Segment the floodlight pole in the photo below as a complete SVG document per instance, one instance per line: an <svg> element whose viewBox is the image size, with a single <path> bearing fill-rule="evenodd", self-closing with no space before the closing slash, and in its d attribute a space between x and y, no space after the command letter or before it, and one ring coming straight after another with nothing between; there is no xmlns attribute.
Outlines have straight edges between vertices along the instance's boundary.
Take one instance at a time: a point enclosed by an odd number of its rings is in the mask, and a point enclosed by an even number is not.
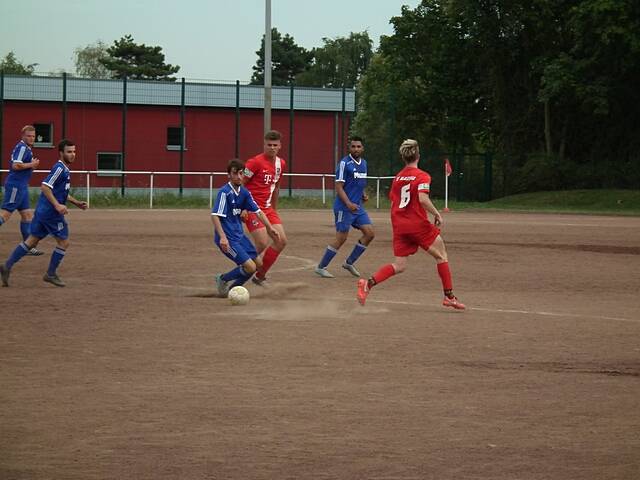
<svg viewBox="0 0 640 480"><path fill-rule="evenodd" d="M264 134L271 129L271 114L272 92L272 46L271 23L271 0L265 0L265 27L264 50Z"/></svg>

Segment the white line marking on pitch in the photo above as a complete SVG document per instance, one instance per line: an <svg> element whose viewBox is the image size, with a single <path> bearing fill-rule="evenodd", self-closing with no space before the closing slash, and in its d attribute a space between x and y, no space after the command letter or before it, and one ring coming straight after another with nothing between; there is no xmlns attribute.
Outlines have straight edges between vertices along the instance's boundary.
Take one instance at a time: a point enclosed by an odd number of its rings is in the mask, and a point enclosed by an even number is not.
<svg viewBox="0 0 640 480"><path fill-rule="evenodd" d="M640 323L640 319L633 319L618 317L601 316L571 313L565 313L508 309L476 307L468 307L467 310L472 311L479 311L493 313L505 313L557 317L566 317L582 319L589 319ZM130 282L103 280L104 281L116 283L125 286L163 288L175 290L176 289L207 292L213 292L213 287L206 288L202 287L186 286L154 283ZM373 303L395 305L406 305L420 307L424 306L424 303L389 300L382 300L368 299L366 303ZM356 303L355 297L353 300L343 300L343 301Z"/></svg>
<svg viewBox="0 0 640 480"><path fill-rule="evenodd" d="M616 317L589 315L570 313L564 313L510 309L489 308L479 307L470 307L466 310L475 311L480 311L494 313L507 313L556 317L564 317L588 319L618 321L625 322L640 323L640 319L633 319ZM189 286L185 286L155 283L131 282L125 282L118 280L113 282L119 285L143 287L153 287L199 291L212 291L213 286L208 288ZM283 255L283 257L308 263L302 267L294 267L287 269L279 269L275 272L284 272L301 270L305 270L315 265L315 261L301 257L287 255ZM424 303L390 300L382 300L368 299L367 303L375 303L397 305L424 306ZM111 280L102 280L108 282Z"/></svg>
<svg viewBox="0 0 640 480"><path fill-rule="evenodd" d="M640 320L617 317L601 316L581 314L571 313L562 313L554 312L536 311L509 309L487 308L479 307L468 307L467 310L476 311L481 311L493 313L512 313L530 315L548 316L555 317L568 317L589 319L619 321L639 323ZM423 306L424 304L414 302L387 300L367 300L367 303L371 302L375 303L408 305L415 306Z"/></svg>

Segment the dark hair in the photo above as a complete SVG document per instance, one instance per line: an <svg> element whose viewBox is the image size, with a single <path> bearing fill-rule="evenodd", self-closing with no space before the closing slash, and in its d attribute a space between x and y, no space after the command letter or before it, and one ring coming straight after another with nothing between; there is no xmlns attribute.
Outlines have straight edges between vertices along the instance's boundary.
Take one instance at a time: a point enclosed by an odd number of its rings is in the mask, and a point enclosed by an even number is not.
<svg viewBox="0 0 640 480"><path fill-rule="evenodd" d="M68 139L64 139L60 141L58 145L58 151L60 152L64 152L65 147L70 146L75 146L75 143L72 141Z"/></svg>
<svg viewBox="0 0 640 480"><path fill-rule="evenodd" d="M350 137L349 143L356 141L358 141L362 143L364 143L363 138L359 136L353 135L355 136Z"/></svg>
<svg viewBox="0 0 640 480"><path fill-rule="evenodd" d="M264 137L265 140L281 140L281 134L279 131L273 130L271 130L267 132Z"/></svg>
<svg viewBox="0 0 640 480"><path fill-rule="evenodd" d="M227 173L231 174L232 170L238 171L242 171L245 167L244 162L238 159L233 158L235 159L231 159L228 163L227 169Z"/></svg>

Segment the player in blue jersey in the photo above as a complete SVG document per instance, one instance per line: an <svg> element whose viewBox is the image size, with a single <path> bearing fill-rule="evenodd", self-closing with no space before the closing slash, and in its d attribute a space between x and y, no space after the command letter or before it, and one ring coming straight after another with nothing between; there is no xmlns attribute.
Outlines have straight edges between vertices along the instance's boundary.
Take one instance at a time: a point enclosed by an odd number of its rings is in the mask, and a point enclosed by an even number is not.
<svg viewBox="0 0 640 480"><path fill-rule="evenodd" d="M211 215L214 231L214 241L224 255L236 263L237 267L224 274L216 275L216 283L219 296L226 296L230 288L241 285L250 279L262 263L255 247L244 233L241 212L245 210L256 214L265 227L268 234L276 243L279 239L279 234L272 226L268 218L259 208L248 189L243 186L244 171L245 165L241 160L233 159L228 164L227 170L230 181L226 185L219 189Z"/></svg>
<svg viewBox="0 0 640 480"><path fill-rule="evenodd" d="M336 172L335 184L336 196L334 203L334 208L336 236L333 242L328 245L322 258L314 272L324 278L333 278L327 267L347 239L351 227L361 230L362 236L342 266L355 277L361 277L354 264L365 251L367 247L374 238L375 234L371 221L363 205L368 199L365 189L367 182L367 161L361 156L364 150L362 138L355 136L349 142L349 155L342 159L338 165Z"/></svg>
<svg viewBox="0 0 640 480"><path fill-rule="evenodd" d="M21 131L22 136L21 141L17 143L12 152L9 168L9 173L5 182L3 200L0 209L0 226L7 222L15 210L19 211L21 217L20 230L24 241L29 236L33 213L30 208L29 191L29 181L33 172L39 165L39 159L33 157L32 148L35 141L35 127L26 124ZM32 255L40 255L44 253L34 248L28 254Z"/></svg>
<svg viewBox="0 0 640 480"><path fill-rule="evenodd" d="M87 210L87 203L76 199L69 194L70 184L70 173L69 166L75 161L76 153L75 143L65 139L58 144L59 159L41 185L41 192L32 222L30 235L26 240L19 244L4 264L0 266L0 278L4 287L9 287L9 277L12 267L44 238L49 235L55 237L57 245L52 254L48 269L43 278L44 281L63 288L66 284L59 278L56 272L59 265L64 257L69 244L68 236L69 232L67 223L64 217L68 212L66 205L67 201L84 210Z"/></svg>

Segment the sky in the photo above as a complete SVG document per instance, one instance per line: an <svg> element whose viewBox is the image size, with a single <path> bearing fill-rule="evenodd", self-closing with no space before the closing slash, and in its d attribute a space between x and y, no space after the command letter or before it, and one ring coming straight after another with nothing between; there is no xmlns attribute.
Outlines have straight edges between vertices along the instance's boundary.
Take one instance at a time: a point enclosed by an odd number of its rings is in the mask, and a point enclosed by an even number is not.
<svg viewBox="0 0 640 480"><path fill-rule="evenodd" d="M265 27L265 0L22 0L18 1L0 0L0 56L5 57L11 50L24 65L37 63L36 72L75 71L74 50L101 40L108 45L127 34L132 34L135 42L162 47L166 62L181 67L176 76L189 79L232 80L249 81ZM400 14L403 4L415 9L420 0L271 0L272 26L294 37L297 44L307 49L323 45L322 39L348 36L352 32L368 31L377 49L380 36L394 34L389 19Z"/></svg>

